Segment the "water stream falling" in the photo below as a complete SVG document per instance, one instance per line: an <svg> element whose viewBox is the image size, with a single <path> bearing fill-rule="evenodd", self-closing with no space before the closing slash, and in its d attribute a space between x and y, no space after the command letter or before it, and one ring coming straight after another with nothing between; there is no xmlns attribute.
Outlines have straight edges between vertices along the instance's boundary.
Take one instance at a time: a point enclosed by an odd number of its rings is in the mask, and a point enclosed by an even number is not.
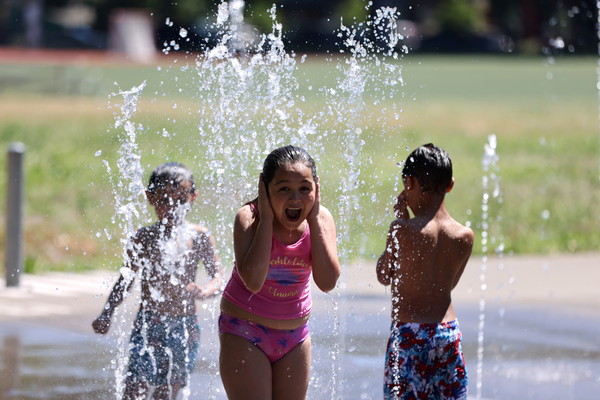
<svg viewBox="0 0 600 400"><path fill-rule="evenodd" d="M483 192L482 197L481 238L482 252L483 256L480 267L480 285L479 316L477 348L476 385L476 400L482 400L485 339L486 293L488 284L487 279L490 249L500 255L503 250L501 238L496 233L499 221L498 206L502 201L500 187L499 164L499 158L496 151L497 145L497 139L495 135L490 135L484 147L484 153L482 159L482 186Z"/></svg>
<svg viewBox="0 0 600 400"><path fill-rule="evenodd" d="M142 225L144 215L148 212L144 196L145 186L144 182L145 176L141 162L142 156L137 141L139 126L134 122L139 100L146 83L144 82L138 86L125 91L121 90L110 97L116 97L120 103L114 104L111 108L117 108L114 112L114 128L118 131L121 145L119 149L119 157L117 161L117 172L113 173L108 162L103 160L109 177L113 180L113 191L115 202L115 212L112 222L120 228L120 240L123 260L127 260L127 252L132 248L129 238L133 236L138 227ZM123 307L115 315L114 325L118 327L121 333L117 337L116 356L112 363L112 367L115 371L116 384L115 389L116 398L121 398L123 394L125 374L127 370L128 344L128 330L123 328L129 321L129 316L136 311L131 307ZM122 266L120 272L129 283L135 278L135 273ZM101 152L96 154L101 157Z"/></svg>
<svg viewBox="0 0 600 400"><path fill-rule="evenodd" d="M358 188L365 183L361 179L361 167L359 157L365 144L363 132L365 128L362 118L368 111L366 93L369 88L376 87L393 98L398 95L398 90L402 83L399 65L388 62L399 58L396 47L400 36L397 31L397 22L398 15L395 8L384 8L376 10L374 19L348 26L342 23L338 35L342 44L341 53L350 52L349 57L338 63L337 68L340 74L336 88L326 90L326 99L338 130L336 134L345 139L341 149L347 161L341 166L346 173L342 174L337 199L339 218L337 222L340 231L348 230L350 226L350 219L356 219L361 217ZM334 365L333 387L335 391L331 390L331 399L341 398L341 368L344 363L342 346L345 341L346 318L338 312L347 308L344 303L345 298L334 298L333 302L334 334L338 339L338 343L333 347L332 358ZM351 240L347 235L342 235L340 242L340 254L342 263L347 265L360 250L360 242ZM374 64L378 67L379 73L374 73L369 67ZM375 33L371 38L364 30Z"/></svg>

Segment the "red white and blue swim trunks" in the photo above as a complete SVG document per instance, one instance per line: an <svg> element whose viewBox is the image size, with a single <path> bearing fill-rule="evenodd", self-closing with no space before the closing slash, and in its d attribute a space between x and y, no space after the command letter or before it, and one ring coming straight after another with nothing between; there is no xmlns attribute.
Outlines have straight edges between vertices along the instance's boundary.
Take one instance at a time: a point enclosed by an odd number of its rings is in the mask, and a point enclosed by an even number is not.
<svg viewBox="0 0 600 400"><path fill-rule="evenodd" d="M461 344L462 335L459 329L458 320L446 323L431 324L393 322L385 359L384 390L384 400L434 399L439 400L459 399L466 400L468 379Z"/></svg>

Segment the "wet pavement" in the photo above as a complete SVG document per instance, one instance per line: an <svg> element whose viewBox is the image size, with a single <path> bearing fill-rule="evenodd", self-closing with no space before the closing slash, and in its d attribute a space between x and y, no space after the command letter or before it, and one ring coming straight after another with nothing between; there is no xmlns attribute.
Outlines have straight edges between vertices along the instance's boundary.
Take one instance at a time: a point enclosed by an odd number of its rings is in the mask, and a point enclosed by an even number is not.
<svg viewBox="0 0 600 400"><path fill-rule="evenodd" d="M455 305L460 318L464 350L470 377L470 398L495 399L597 399L600 392L600 300L597 290L600 279L600 254L558 259L506 259L500 269L494 265L486 274L485 309L481 312L481 293L480 260L474 260L455 295ZM54 274L47 276L25 276L20 288L0 288L0 399L115 399L117 343L127 336L130 327L126 321L120 330L116 325L107 337L94 335L88 326L104 302L114 276L105 272L84 275ZM313 341L312 379L308 399L382 399L383 362L389 324L389 297L384 288L375 283L369 265L353 267L333 294L316 294L311 326ZM199 309L202 331L200 356L186 396L191 399L226 399L218 374L218 342L215 323L217 301L212 301ZM478 375L479 326L484 317L482 374ZM127 304L121 313L128 315Z"/></svg>

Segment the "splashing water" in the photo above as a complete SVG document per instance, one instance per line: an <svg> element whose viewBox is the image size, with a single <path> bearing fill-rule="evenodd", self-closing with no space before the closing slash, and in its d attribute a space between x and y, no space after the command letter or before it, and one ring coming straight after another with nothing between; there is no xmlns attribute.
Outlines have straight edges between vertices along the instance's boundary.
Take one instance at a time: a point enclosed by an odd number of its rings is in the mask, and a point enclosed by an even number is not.
<svg viewBox="0 0 600 400"><path fill-rule="evenodd" d="M143 198L145 187L143 183L143 169L141 165L141 155L137 141L138 127L132 120L137 110L139 99L147 82L143 82L142 84L127 91L119 90L118 94L113 94L109 97L121 96L122 103L116 105L120 112L114 112L115 123L114 128L119 130L119 134L121 145L119 149L119 157L117 161L117 176L113 178L111 169L107 160L102 160L113 183L113 190L116 212L112 219L113 224L117 223L121 229L120 239L122 251L122 259L127 260L127 252L132 249L130 239L141 222L141 218L146 212L146 204ZM120 333L117 340L117 356L113 363L116 379L116 398L121 398L123 394L125 375L127 364L128 337L126 333L127 329L122 329L131 310L122 310L115 315L116 325ZM136 274L128 268L122 267L120 272L128 285L134 279Z"/></svg>
<svg viewBox="0 0 600 400"><path fill-rule="evenodd" d="M143 182L144 173L141 164L141 155L137 142L137 128L132 119L136 112L139 99L146 83L144 83L127 91L119 91L118 95L122 97L123 103L119 105L120 113L115 113L114 129L121 129L119 156L117 167L120 172L117 183L112 185L115 199L116 214L113 218L113 223L117 222L121 225L123 238L128 238L134 233L136 224L145 212L145 201L140 201L145 189ZM103 160L110 177L111 171L108 162ZM126 251L126 242L122 242L124 251Z"/></svg>
<svg viewBox="0 0 600 400"><path fill-rule="evenodd" d="M490 205L497 205L502 202L500 187L499 168L498 164L499 158L496 152L497 143L497 139L495 135L490 135L484 147L484 152L482 160L482 167L483 171L482 182L483 193L482 198L482 215L481 238L483 258L480 268L480 285L481 295L479 303L479 314L477 358L477 363L476 372L477 376L476 385L476 399L482 399L483 377L485 318L486 304L485 295L487 288L487 277L489 248L495 244L497 240L496 236L492 234L493 228L499 220L499 217L494 218L493 210L490 209ZM503 249L502 243L495 249L500 254Z"/></svg>
<svg viewBox="0 0 600 400"><path fill-rule="evenodd" d="M398 14L395 8L386 7L376 10L375 18L348 27L342 23L337 36L342 40L342 53L349 52L351 56L336 66L341 75L337 82L337 87L326 90L330 112L334 115L335 123L345 141L342 148L347 160L338 190L339 218L338 223L342 232L350 227L350 219L360 219L360 200L357 193L360 186L365 184L361 179L361 168L359 156L365 143L363 132L366 128L360 118L368 111L366 93L370 85L374 87L380 86L381 93L387 93L391 96L396 96L401 83L399 65L387 62L398 58L395 48L398 41L397 22ZM338 378L344 363L339 345L345 342L345 319L334 313L334 333L338 338L338 344L332 351L332 360L339 360L333 367L334 375L329 378L332 382L330 390L332 399L340 398L336 390L341 393L341 382ZM349 240L348 236L341 234L339 236L341 262L348 263L358 252L358 243ZM347 309L342 303L344 299L331 298L334 302L332 310ZM365 34L365 30L375 33L372 38ZM371 65L377 66L377 73L369 69ZM377 41L385 43L383 48L377 45Z"/></svg>
<svg viewBox="0 0 600 400"><path fill-rule="evenodd" d="M399 115L401 111L397 101L403 83L401 67L398 62L408 49L395 50L402 36L397 33L398 11L388 7L379 9L366 21L347 26L342 23L338 33L343 58L328 58L327 63L338 63L331 69L339 74L335 87L303 87L298 74L298 59L284 49L282 26L277 20L275 4L269 11L273 30L252 44L243 33L243 1L220 2L214 27L217 32L217 43L194 58L192 65L178 68L176 80L194 82L179 89L195 99L196 109L188 111L196 121L197 135L189 138L190 147L198 149L190 168L195 172L197 185L211 188L202 193L198 201L211 209L210 228L218 243L221 261L226 266L233 265L233 251L227 244L233 228L233 216L238 208L256 195L257 179L265 156L275 148L291 143L306 149L314 158L321 175L323 203L339 215L336 219L341 263L347 263L360 252L360 244L351 240L350 219L362 218L358 188L362 186L360 154L365 143L365 115L375 109L382 115ZM115 217L123 227L121 234L124 250L128 247L127 241L147 211L140 195L143 191L141 162L142 156L135 139L144 129L131 121L144 84L120 93L124 100L122 115L116 116L115 128L123 128L121 157L117 165L119 179L113 179L117 212ZM343 398L340 374L343 361L344 328L345 318L340 314L342 298L338 290L336 295L329 295L332 339L337 342L330 354L332 374L326 377L312 376L308 397L338 399ZM329 169L341 170L339 185L325 179ZM323 142L332 143L340 150L339 154L324 154ZM178 48L177 40L165 43L164 54ZM124 372L126 354L120 354L117 375ZM386 120L378 123L379 134L384 139L387 127ZM191 35L185 30L179 30L179 40L189 40ZM163 128L162 136L167 142L175 136ZM211 362L212 375L217 376L218 366ZM126 349L126 332L118 346ZM212 388L208 388L208 398L214 398ZM303 93L311 93L310 103ZM214 304L213 317L219 312ZM307 56L301 56L299 62L303 63Z"/></svg>
<svg viewBox="0 0 600 400"><path fill-rule="evenodd" d="M191 273L195 282L195 268L190 272L189 265L197 264L198 260L188 262L193 257L190 245L197 236L196 230L187 224L175 224L170 232L167 232L163 220L151 230L149 236L155 237L160 256L158 260L150 256L139 257L140 264L136 274L129 266L130 253L139 253L139 246L130 239L135 235L136 228L148 221L143 219L147 211L146 202L144 198L143 169L141 165L141 154L137 141L138 131L143 131L142 127L135 124L132 120L137 110L140 97L146 82L128 91L119 91L118 95L122 97L123 103L118 106L120 113L116 112L114 128L120 129L121 144L117 165L119 173L117 177L111 176L112 172L108 161L103 160L114 187L115 203L116 211L112 221L118 223L122 231L121 237L123 266L119 271L123 279L122 287L129 287L133 280L138 277L136 290L123 292L125 300L133 294L134 299L140 295L140 283L144 281L150 297L143 300L158 303L169 301L168 294L164 290L166 280L170 286L185 286ZM121 305L115 314L114 320L118 333L116 359L112 361L116 379L115 393L117 398L122 398L125 388L125 380L129 357L129 334L132 316L136 314L139 302L130 301ZM190 203L178 204L173 211L173 220L183 222L190 209ZM190 356L188 347L189 331L185 329L182 341L186 359ZM146 342L150 330L145 316L140 332ZM181 392L186 400L190 395L188 374L188 383ZM171 358L170 349L164 350Z"/></svg>

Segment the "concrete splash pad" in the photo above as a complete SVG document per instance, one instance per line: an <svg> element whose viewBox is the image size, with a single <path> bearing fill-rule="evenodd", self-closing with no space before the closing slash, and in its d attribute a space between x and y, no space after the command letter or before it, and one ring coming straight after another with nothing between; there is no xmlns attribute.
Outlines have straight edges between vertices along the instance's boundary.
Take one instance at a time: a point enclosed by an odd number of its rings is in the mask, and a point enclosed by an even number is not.
<svg viewBox="0 0 600 400"><path fill-rule="evenodd" d="M454 295L464 337L464 349L470 376L470 398L476 398L477 359L481 290L481 266L486 265L485 315L482 390L483 399L596 399L600 388L600 298L597 293L600 280L600 254L580 254L551 257L509 257L489 260L473 259ZM115 274L104 272L87 274L24 275L19 288L0 288L0 399L114 399L115 377L113 367L116 354L116 331L103 338L93 334L89 324L102 307ZM316 294L311 326L313 338L312 379L308 399L381 399L383 360L389 325L389 293L376 282L372 263L346 266L340 287L331 294ZM215 325L216 300L200 308L202 339L199 361L191 380L189 398L226 399L218 374L218 341ZM122 328L128 333L129 325Z"/></svg>

